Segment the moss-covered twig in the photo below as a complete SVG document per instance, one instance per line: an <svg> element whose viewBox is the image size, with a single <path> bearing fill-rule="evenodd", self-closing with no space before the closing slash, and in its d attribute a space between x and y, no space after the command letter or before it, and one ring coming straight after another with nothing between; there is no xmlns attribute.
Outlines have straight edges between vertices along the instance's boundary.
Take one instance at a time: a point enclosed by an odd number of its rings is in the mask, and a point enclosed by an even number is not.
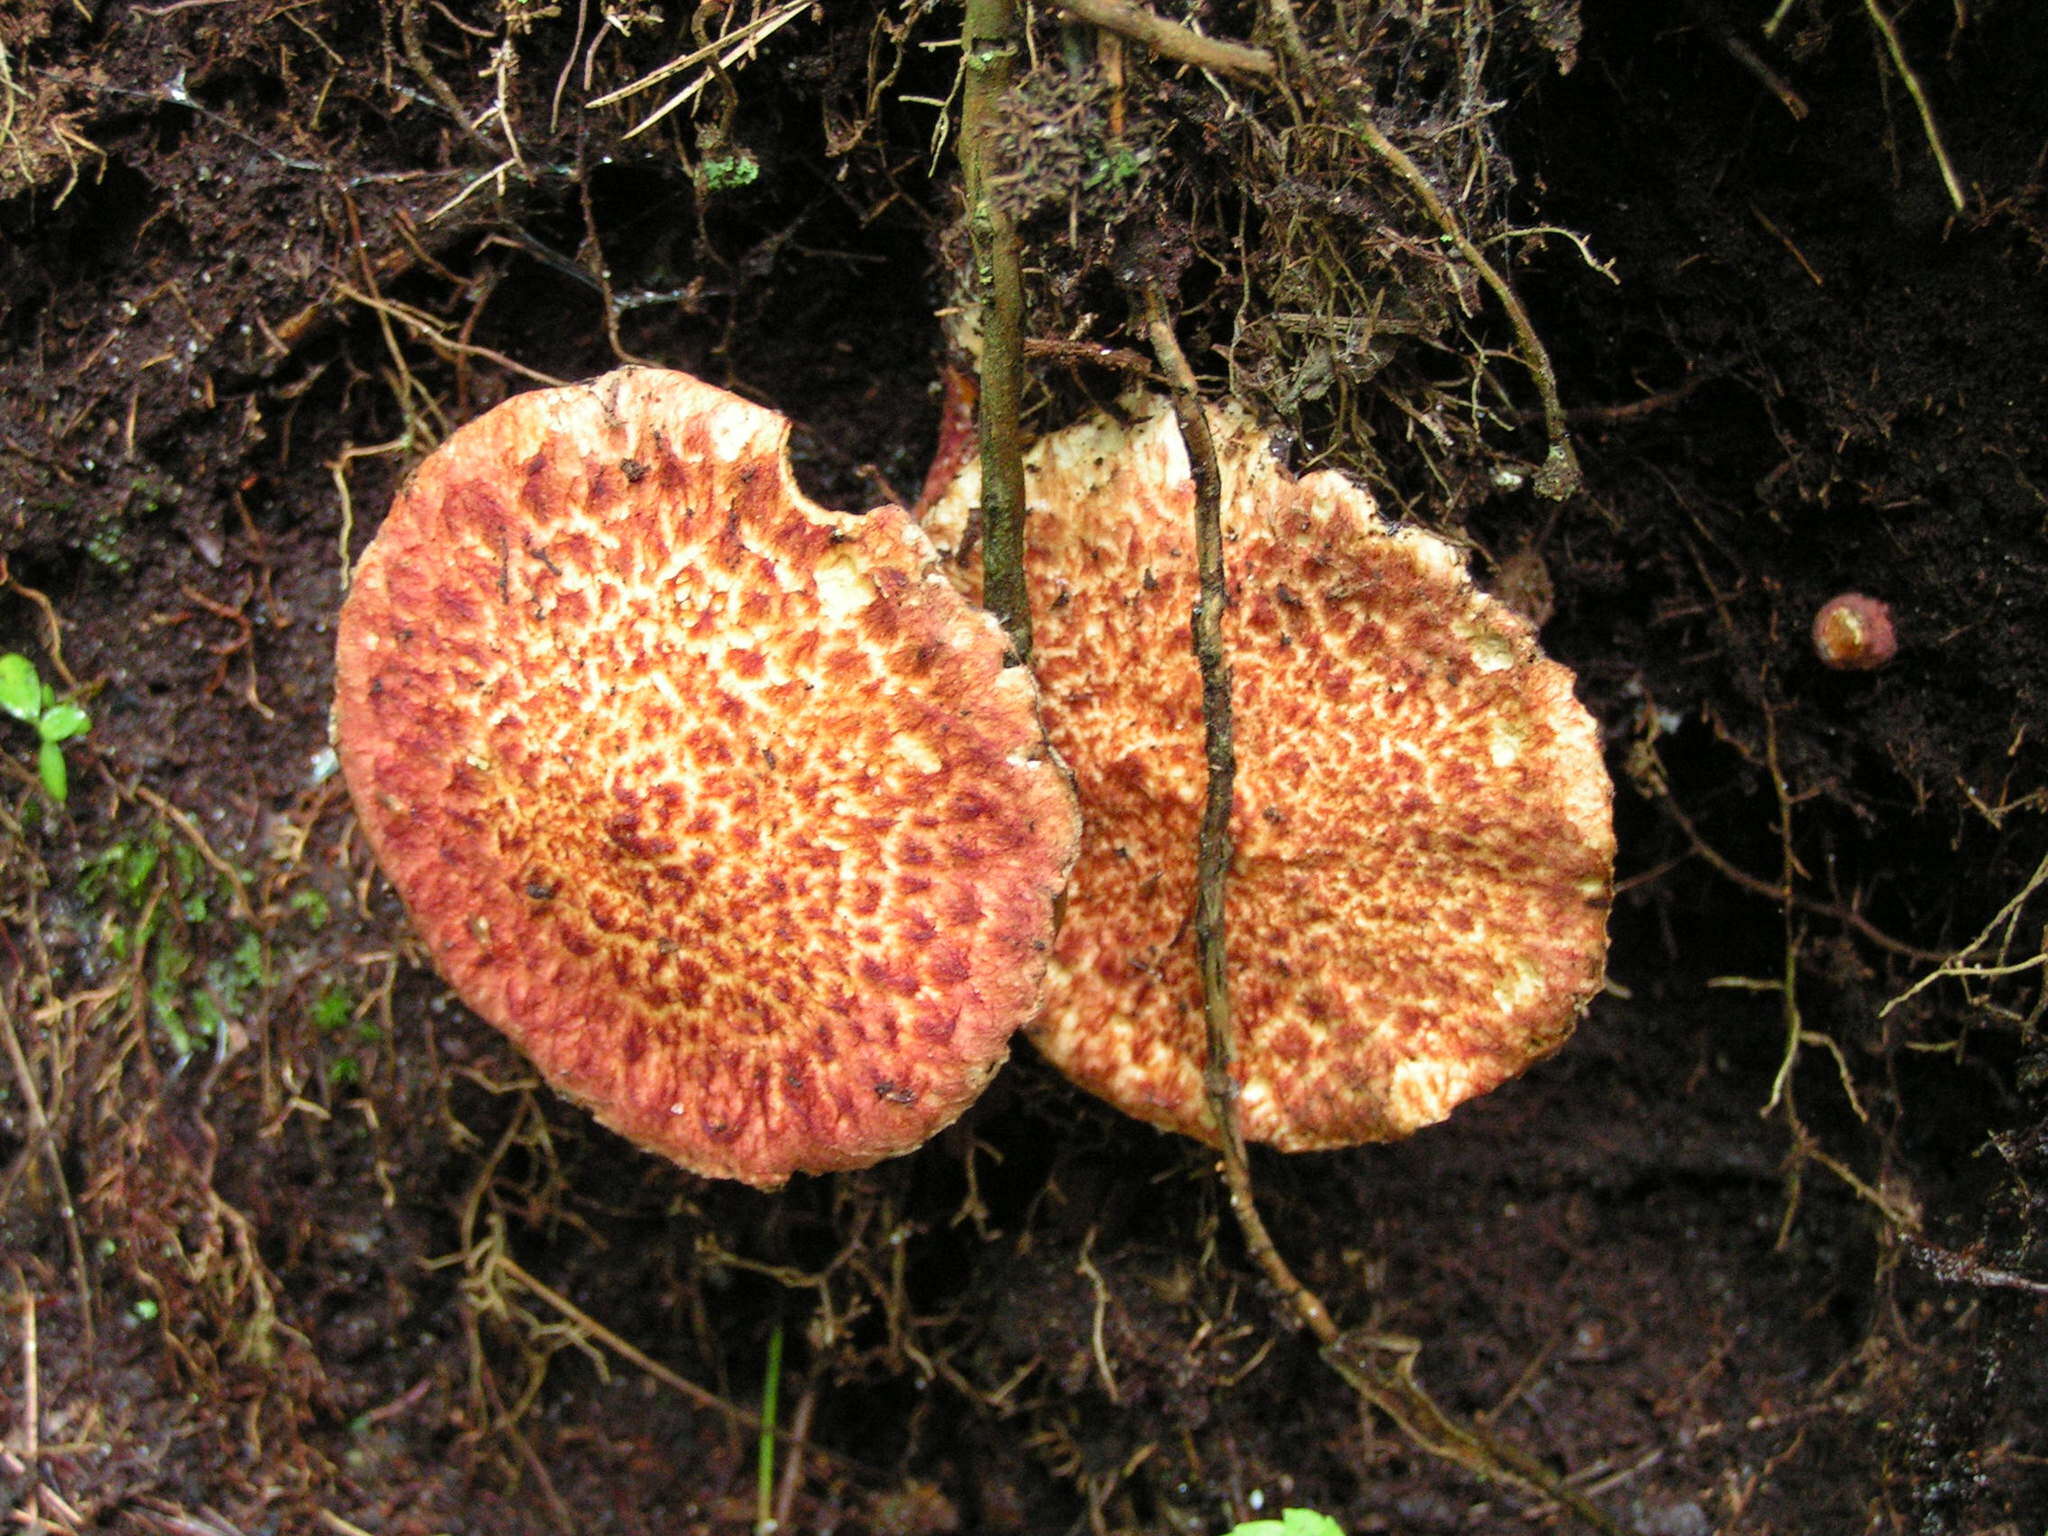
<svg viewBox="0 0 2048 1536"><path fill-rule="evenodd" d="M978 392L978 414L982 475L984 601L1006 632L1020 662L1029 662L1032 646L1031 621L1023 562L1025 497L1020 424L1023 375L1021 259L1013 220L995 197L990 174L997 104L1014 79L1021 43L1016 0L969 0L962 37L965 74L960 155L978 294L983 306L983 349Z"/></svg>

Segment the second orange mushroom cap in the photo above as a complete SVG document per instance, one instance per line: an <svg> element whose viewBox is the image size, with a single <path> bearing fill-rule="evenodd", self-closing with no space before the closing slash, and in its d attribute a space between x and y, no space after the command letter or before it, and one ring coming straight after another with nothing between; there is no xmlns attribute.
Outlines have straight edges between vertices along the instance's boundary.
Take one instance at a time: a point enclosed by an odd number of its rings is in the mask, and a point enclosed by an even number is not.
<svg viewBox="0 0 2048 1536"><path fill-rule="evenodd" d="M1559 1046L1602 983L1614 852L1610 786L1594 721L1574 697L1571 673L1541 655L1529 623L1472 585L1459 550L1427 532L1389 528L1364 492L1334 472L1288 476L1250 419L1227 407L1210 413L1221 467L1238 766L1226 908L1242 1126L1247 1138L1299 1151L1396 1138L1439 1120ZM1201 689L1188 629L1197 589L1189 460L1166 402L1138 399L1124 421L1101 415L1042 439L1027 456L1027 560L1047 732L1075 775L1086 826L1035 1042L1070 1078L1136 1117L1207 1141L1216 1137L1203 1089L1204 1029L1193 933L1197 833L1206 786ZM971 466L923 514L965 591L978 589L967 547L980 478Z"/></svg>

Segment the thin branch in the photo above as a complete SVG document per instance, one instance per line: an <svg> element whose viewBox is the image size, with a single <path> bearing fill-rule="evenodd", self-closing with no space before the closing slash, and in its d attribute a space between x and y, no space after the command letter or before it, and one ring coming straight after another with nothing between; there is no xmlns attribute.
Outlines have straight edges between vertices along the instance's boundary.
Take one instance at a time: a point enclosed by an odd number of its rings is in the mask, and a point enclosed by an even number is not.
<svg viewBox="0 0 2048 1536"><path fill-rule="evenodd" d="M1795 120L1804 121L1810 113L1807 103L1728 24L1714 0L1685 0L1685 7L1700 27L1713 36L1727 54L1762 83L1780 102Z"/></svg>
<svg viewBox="0 0 2048 1536"><path fill-rule="evenodd" d="M883 1474L866 1462L800 1436L795 1429L780 1429L767 1422L762 1414L739 1407L660 1362L580 1308L501 1251L493 1251L484 1261L638 1370L666 1386L696 1406L715 1412L740 1428L770 1435L778 1443L801 1446L808 1453L863 1476L879 1477Z"/></svg>
<svg viewBox="0 0 2048 1536"><path fill-rule="evenodd" d="M584 102L587 109L608 106L645 91L683 71L717 58L727 68L738 62L746 50L793 21L806 10L809 0L792 0L780 7L735 27L723 35L625 85ZM701 76L687 88L687 95L667 101L651 121L657 121L703 89L708 76Z"/></svg>
<svg viewBox="0 0 2048 1536"><path fill-rule="evenodd" d="M1146 328L1171 393L1193 480L1199 598L1191 620L1192 643L1202 675L1207 787L1197 852L1198 880L1194 923L1206 1034L1205 1095L1218 1134L1230 1203L1250 1256L1320 1347L1325 1360L1361 1397L1387 1415L1420 1445L1482 1477L1518 1483L1560 1504L1604 1536L1626 1536L1621 1527L1531 1456L1444 1412L1412 1378L1413 1342L1345 1335L1320 1297L1299 1278L1278 1250L1258 1209L1239 1113L1234 1030L1228 989L1225 899L1232 846L1228 823L1234 797L1235 755L1232 680L1222 629L1228 587L1220 517L1221 479L1206 411L1158 290L1148 286L1145 294Z"/></svg>
<svg viewBox="0 0 2048 1536"><path fill-rule="evenodd" d="M89 1348L95 1336L90 1273L63 1154L15 1025L7 994L0 991L0 1035L4 1035L7 1056L28 1120L34 1146L24 1146L18 1156L17 1166L25 1164L39 1149L47 1160L65 1225L80 1302L80 1316L85 1339Z"/></svg>
<svg viewBox="0 0 2048 1536"><path fill-rule="evenodd" d="M1172 397L1193 480L1199 599L1192 616L1192 642L1202 679L1207 787L1197 849L1197 892L1194 922L1207 1046L1203 1085L1220 1143L1231 1205L1252 1257L1323 1347L1334 1346L1340 1334L1320 1298L1306 1288L1279 1253L1258 1212L1239 1115L1235 1041L1227 979L1226 884L1233 848L1229 827L1236 769L1231 671L1221 628L1228 597L1220 514L1221 484L1207 413L1157 287L1145 293L1146 329Z"/></svg>
<svg viewBox="0 0 2048 1536"><path fill-rule="evenodd" d="M1804 121L1810 113L1809 106L1796 90L1780 76L1740 37L1724 29L1718 34L1724 50L1753 75L1778 99L1795 121Z"/></svg>
<svg viewBox="0 0 2048 1536"><path fill-rule="evenodd" d="M1414 161L1378 128L1365 103L1353 99L1350 113L1359 136L1420 202L1447 239L1492 292L1508 316L1516 336L1519 355L1533 379L1541 403L1548 445L1545 460L1532 479L1533 490L1548 499L1565 500L1577 492L1583 482L1549 356L1516 292L1475 243ZM1315 71L1290 0L1268 0L1267 13L1280 39L1283 56L1292 75L1310 81Z"/></svg>
<svg viewBox="0 0 2048 1536"><path fill-rule="evenodd" d="M1853 907L1813 897L1760 878L1737 865L1705 841L1694 822L1679 805L1662 776L1662 767L1657 763L1653 799L1687 839L1693 852L1731 883L1744 890L1794 908L1823 916L1847 925L1879 947L1910 959L1939 964L1948 962L1953 955L1897 940L1877 927Z"/></svg>
<svg viewBox="0 0 2048 1536"><path fill-rule="evenodd" d="M1604 1536L1630 1536L1629 1532L1540 1462L1517 1447L1444 1411L1414 1379L1415 1341L1401 1338L1349 1337L1323 1350L1325 1360L1358 1394L1393 1421L1415 1443L1428 1452L1487 1480L1513 1482L1549 1498Z"/></svg>
<svg viewBox="0 0 2048 1536"><path fill-rule="evenodd" d="M1070 368L1088 364L1119 371L1152 383L1162 382L1151 360L1135 350L1100 343L1056 338L1027 338L1023 345L1025 358L1057 362Z"/></svg>
<svg viewBox="0 0 2048 1536"><path fill-rule="evenodd" d="M713 81L726 81L726 73L751 57L766 38L798 18L814 12L816 8L794 0L790 4L722 37L710 52L697 55L706 64L704 71L624 134L623 139L630 140L651 128L694 99ZM639 82L623 92L614 93L610 99L617 99L648 82Z"/></svg>
<svg viewBox="0 0 2048 1536"><path fill-rule="evenodd" d="M974 256L976 284L985 316L978 400L982 476L984 602L1005 629L1020 664L1029 662L1032 648L1031 618L1023 563L1025 500L1020 421L1023 378L1023 302L1020 252L1014 222L995 197L991 162L998 105L1015 77L1021 37L1016 0L968 0L962 40L966 77L959 149Z"/></svg>
<svg viewBox="0 0 2048 1536"><path fill-rule="evenodd" d="M1798 982L1801 932L1790 900L1779 903L1783 940L1782 974L1779 987L1786 1038L1781 1062L1772 1084L1769 1098L1761 1113L1768 1115L1782 1103L1797 1140L1806 1139L1791 1090L1791 1075L1797 1061L1805 1032L1798 1005ZM1794 848L1792 818L1794 800L1780 764L1774 711L1766 707L1766 762L1778 808L1778 826L1780 845L1780 889L1791 892L1803 869Z"/></svg>
<svg viewBox="0 0 2048 1536"><path fill-rule="evenodd" d="M1209 38L1129 0L1053 0L1058 7L1075 18L1139 43L1161 56L1204 69L1267 79L1277 74L1278 64L1272 52L1262 48Z"/></svg>
<svg viewBox="0 0 2048 1536"><path fill-rule="evenodd" d="M2006 964L2013 929L2020 910L2048 880L2048 857L2044 857L2020 891L2006 902L1974 940L1940 960L1938 966L1885 1003L1877 1015L1881 1019L1931 985L1946 978L1993 978L2016 974L2048 964L2048 950L2022 961ZM1974 958L1987 952L2003 930L2006 939L1999 945L1999 964L1975 963Z"/></svg>
<svg viewBox="0 0 2048 1536"><path fill-rule="evenodd" d="M1357 130L1368 146L1408 187L1459 253L1490 289L1507 314L1516 335L1520 356L1536 387L1542 407L1548 446L1545 461L1533 478L1533 487L1540 496L1560 501L1578 492L1582 480L1549 356L1521 300L1504 276L1490 263L1414 161L1395 145L1361 108L1356 115Z"/></svg>
<svg viewBox="0 0 2048 1536"><path fill-rule="evenodd" d="M501 352L476 344L464 342L449 334L447 324L420 310L376 295L359 292L347 283L337 283L333 293L334 299L357 303L378 314L403 324L420 336L431 348L444 354L478 358L537 384L549 387L564 386L567 381L521 363Z"/></svg>
<svg viewBox="0 0 2048 1536"><path fill-rule="evenodd" d="M1990 1288L2000 1288L2048 1296L2048 1283L2019 1273L1986 1265L1973 1256L1944 1249L1909 1232L1903 1235L1908 1249L1916 1259L1942 1280L1951 1283L1967 1283Z"/></svg>

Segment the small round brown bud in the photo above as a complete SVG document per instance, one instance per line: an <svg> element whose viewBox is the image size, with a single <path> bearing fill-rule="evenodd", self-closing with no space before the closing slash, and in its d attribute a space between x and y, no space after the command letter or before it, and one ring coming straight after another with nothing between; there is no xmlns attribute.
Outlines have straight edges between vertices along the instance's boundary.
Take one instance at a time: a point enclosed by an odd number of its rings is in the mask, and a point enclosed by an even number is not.
<svg viewBox="0 0 2048 1536"><path fill-rule="evenodd" d="M1888 604L1854 591L1833 597L1818 610L1812 625L1812 641L1818 658L1831 669L1866 671L1882 667L1894 658L1898 644Z"/></svg>

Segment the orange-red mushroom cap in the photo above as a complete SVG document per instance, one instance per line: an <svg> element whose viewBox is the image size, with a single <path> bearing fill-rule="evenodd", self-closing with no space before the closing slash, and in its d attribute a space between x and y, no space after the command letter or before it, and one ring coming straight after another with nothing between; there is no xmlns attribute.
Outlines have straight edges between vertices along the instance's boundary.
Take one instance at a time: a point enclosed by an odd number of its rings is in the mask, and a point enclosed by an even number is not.
<svg viewBox="0 0 2048 1536"><path fill-rule="evenodd" d="M358 566L339 626L336 728L340 760L366 834L442 973L471 1007L510 1036L553 1084L627 1137L694 1170L772 1188L794 1172L854 1168L914 1148L962 1112L1004 1059L1010 1034L1039 1008L1057 895L1074 857L1078 823L1070 787L1044 742L1029 674L1006 664L1001 631L948 585L923 534L895 507L851 516L817 508L792 483L783 418L681 373L628 368L587 385L522 394L461 429L417 469Z"/></svg>
<svg viewBox="0 0 2048 1536"><path fill-rule="evenodd" d="M1613 854L1610 787L1594 722L1574 698L1570 672L1541 655L1528 622L1472 586L1460 553L1438 537L1383 524L1365 493L1334 472L1291 478L1275 463L1264 435L1236 411L1214 411L1229 581L1225 647L1233 670L1237 772L1226 910L1242 1126L1248 1138L1300 1151L1395 1138L1438 1120L1559 1046L1602 981ZM1204 1140L1216 1138L1203 1091L1204 1031L1193 931L1197 830L1206 788L1200 679L1188 636L1197 587L1189 462L1170 408L1149 400L1129 425L1100 416L1042 440L1027 457L1027 557L1047 731L1074 773L1086 823L1036 1043L1072 1079L1137 1117ZM924 516L940 549L958 555L980 490L972 468Z"/></svg>

